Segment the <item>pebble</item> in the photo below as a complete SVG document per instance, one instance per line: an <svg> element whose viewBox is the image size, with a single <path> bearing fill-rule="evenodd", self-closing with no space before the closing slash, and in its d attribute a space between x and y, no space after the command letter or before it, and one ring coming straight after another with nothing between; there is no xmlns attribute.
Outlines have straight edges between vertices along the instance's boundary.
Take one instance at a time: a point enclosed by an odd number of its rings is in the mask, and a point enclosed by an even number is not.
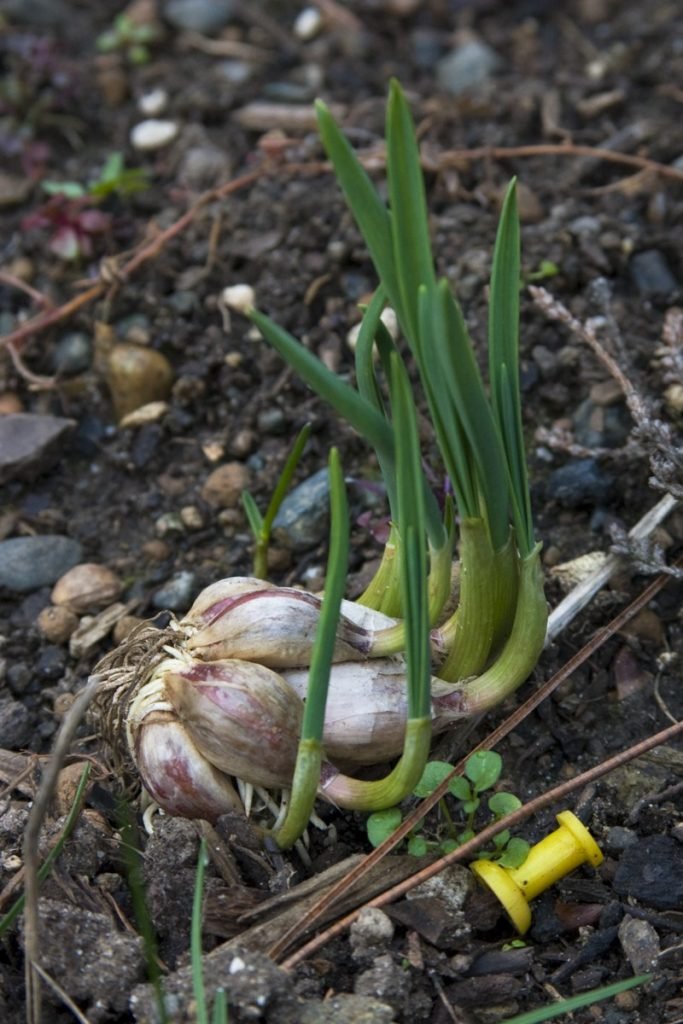
<svg viewBox="0 0 683 1024"><path fill-rule="evenodd" d="M5 697L0 699L0 747L9 750L18 750L28 745L32 737L33 731L30 714L24 704L11 698Z"/></svg>
<svg viewBox="0 0 683 1024"><path fill-rule="evenodd" d="M54 605L66 607L76 614L83 614L106 606L117 600L123 588L122 583L113 571L105 566L95 563L82 563L73 567L58 579L52 591L51 598Z"/></svg>
<svg viewBox="0 0 683 1024"><path fill-rule="evenodd" d="M196 590L196 576L193 572L185 570L176 574L154 593L151 604L158 610L168 610L176 612L186 611L190 606Z"/></svg>
<svg viewBox="0 0 683 1024"><path fill-rule="evenodd" d="M201 490L201 496L211 507L219 509L233 508L240 502L242 492L250 485L250 472L242 462L230 462L219 467L209 474Z"/></svg>
<svg viewBox="0 0 683 1024"><path fill-rule="evenodd" d="M202 191L216 186L228 179L231 171L231 162L228 154L218 147L209 145L190 147L185 153L181 161L178 173L178 180L187 187L196 191Z"/></svg>
<svg viewBox="0 0 683 1024"><path fill-rule="evenodd" d="M135 125L130 132L130 140L133 147L140 152L151 152L163 148L175 140L179 132L179 125L175 121L150 118Z"/></svg>
<svg viewBox="0 0 683 1024"><path fill-rule="evenodd" d="M11 413L0 418L0 484L15 479L32 480L51 466L64 456L64 442L76 425L74 420L54 416L28 413Z"/></svg>
<svg viewBox="0 0 683 1024"><path fill-rule="evenodd" d="M630 262L630 275L637 290L642 296L668 295L677 290L679 286L662 252L658 250L643 250L633 255Z"/></svg>
<svg viewBox="0 0 683 1024"><path fill-rule="evenodd" d="M611 492L613 482L612 477L601 469L595 458L573 460L552 472L548 478L547 487L548 498L567 508L576 508L584 505L599 504L605 501Z"/></svg>
<svg viewBox="0 0 683 1024"><path fill-rule="evenodd" d="M633 830L623 826L613 826L608 831L602 843L605 852L612 854L619 854L638 841L638 836Z"/></svg>
<svg viewBox="0 0 683 1024"><path fill-rule="evenodd" d="M169 397L173 381L173 371L167 359L159 352L150 348L126 342L114 344L108 356L106 371L106 377L117 419L121 420L127 415L142 406L155 401L164 401Z"/></svg>
<svg viewBox="0 0 683 1024"><path fill-rule="evenodd" d="M185 527L179 514L175 512L162 513L155 522L155 532L159 538L165 537L174 534L185 534ZM155 558L156 556L150 555L149 557ZM144 547L149 547L149 544Z"/></svg>
<svg viewBox="0 0 683 1024"><path fill-rule="evenodd" d="M231 286L227 286L221 293L219 301L228 308L244 314L253 308L255 300L255 294L254 290L250 285L244 284L236 284Z"/></svg>
<svg viewBox="0 0 683 1024"><path fill-rule="evenodd" d="M75 331L65 335L57 342L53 355L53 367L55 372L64 376L74 376L89 369L92 361L92 344L89 335L83 332Z"/></svg>
<svg viewBox="0 0 683 1024"><path fill-rule="evenodd" d="M228 23L235 12L235 5L234 0L168 0L163 9L163 16L176 28L206 34L211 34L223 28Z"/></svg>
<svg viewBox="0 0 683 1024"><path fill-rule="evenodd" d="M660 941L657 932L652 924L644 920L632 917L627 914L619 926L618 935L621 946L635 974L640 974L648 972L655 966L661 951Z"/></svg>
<svg viewBox="0 0 683 1024"><path fill-rule="evenodd" d="M54 584L66 571L82 560L82 546L73 539L59 535L38 535L29 537L14 538L0 542L0 586L21 593L31 592L41 587Z"/></svg>
<svg viewBox="0 0 683 1024"><path fill-rule="evenodd" d="M166 90L159 87L141 95L138 100L138 108L143 115L147 118L156 118L166 110L169 98Z"/></svg>
<svg viewBox="0 0 683 1024"><path fill-rule="evenodd" d="M371 968L356 976L354 983L354 994L367 996L386 1001L397 1009L404 1008L410 985L409 977L389 952L376 957Z"/></svg>
<svg viewBox="0 0 683 1024"><path fill-rule="evenodd" d="M287 420L283 410L276 406L272 406L258 413L257 422L258 429L261 434L274 435L276 436L284 434L287 428Z"/></svg>
<svg viewBox="0 0 683 1024"><path fill-rule="evenodd" d="M324 1000L311 1001L302 1006L299 1024L392 1024L396 1019L394 1009L386 1003L371 997L347 993L340 993Z"/></svg>
<svg viewBox="0 0 683 1024"><path fill-rule="evenodd" d="M395 928L393 923L386 913L379 908L364 907L350 928L349 939L354 959L361 959L375 955L389 944L394 936Z"/></svg>
<svg viewBox="0 0 683 1024"><path fill-rule="evenodd" d="M118 425L121 429L142 427L159 421L165 416L169 409L169 403L162 401L154 401L141 406L124 416Z"/></svg>
<svg viewBox="0 0 683 1024"><path fill-rule="evenodd" d="M294 22L293 30L295 35L302 41L308 41L313 39L321 30L323 23L323 18L319 9L314 7L305 7L297 16Z"/></svg>
<svg viewBox="0 0 683 1024"><path fill-rule="evenodd" d="M0 208L16 206L26 201L32 189L32 181L25 175L13 175L2 171L0 174Z"/></svg>
<svg viewBox="0 0 683 1024"><path fill-rule="evenodd" d="M500 59L494 50L482 41L477 39L470 39L457 47L450 53L437 62L436 69L437 81L442 88L454 95L459 95L474 89L486 82L500 65Z"/></svg>
<svg viewBox="0 0 683 1024"><path fill-rule="evenodd" d="M673 838L665 835L654 835L642 839L626 848L619 862L613 881L614 890L621 895L630 897L658 910L678 910L683 904L683 846Z"/></svg>
<svg viewBox="0 0 683 1024"><path fill-rule="evenodd" d="M215 65L215 71L233 85L243 85L252 77L253 71L253 67L248 62L236 59L226 59Z"/></svg>
<svg viewBox="0 0 683 1024"><path fill-rule="evenodd" d="M320 470L291 491L283 501L273 524L273 537L283 547L296 552L305 552L315 547L326 538L328 527L329 481L327 468Z"/></svg>
<svg viewBox="0 0 683 1024"><path fill-rule="evenodd" d="M67 607L50 605L41 611L37 620L37 627L44 638L53 644L59 645L67 643L78 624L78 616Z"/></svg>

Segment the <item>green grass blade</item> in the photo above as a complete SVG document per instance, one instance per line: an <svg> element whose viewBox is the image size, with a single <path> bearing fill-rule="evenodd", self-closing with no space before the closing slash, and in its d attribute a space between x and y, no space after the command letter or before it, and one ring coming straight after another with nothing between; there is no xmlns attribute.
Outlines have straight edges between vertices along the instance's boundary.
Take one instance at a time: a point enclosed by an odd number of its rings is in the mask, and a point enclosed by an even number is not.
<svg viewBox="0 0 683 1024"><path fill-rule="evenodd" d="M387 108L386 127L387 151L387 169L389 188L393 253L404 315L404 329L413 348L417 343L419 325L418 316L418 290L421 285L434 286L435 277L424 182L413 122L407 102L400 86L396 80L392 80Z"/></svg>
<svg viewBox="0 0 683 1024"><path fill-rule="evenodd" d="M520 1014L501 1022L501 1024L542 1024L546 1021L568 1014L574 1011L612 997L637 986L647 983L653 976L645 974L570 997L550 1006Z"/></svg>
<svg viewBox="0 0 683 1024"><path fill-rule="evenodd" d="M272 525L289 488L293 477L311 433L311 425L306 423L300 431L288 456L278 480L263 520L262 529L266 542L269 538Z"/></svg>
<svg viewBox="0 0 683 1024"><path fill-rule="evenodd" d="M226 994L224 989L218 988L215 993L212 1017L212 1024L228 1024L228 1011Z"/></svg>
<svg viewBox="0 0 683 1024"><path fill-rule="evenodd" d="M376 291L364 314L357 340L354 356L357 387L360 395L382 415L386 415L375 371L375 338L381 322L380 318L386 299L384 291L380 286Z"/></svg>
<svg viewBox="0 0 683 1024"><path fill-rule="evenodd" d="M249 491L245 490L241 495L242 502L249 525L251 531L256 541L258 541L262 530L264 521L253 497Z"/></svg>
<svg viewBox="0 0 683 1024"><path fill-rule="evenodd" d="M492 407L503 442L509 469L512 498L518 542L522 556L528 554L534 545L524 440L522 428L519 376L519 295L520 267L520 231L516 197L516 182L513 178L508 188L500 216L493 259L490 294L488 339L489 345L489 368Z"/></svg>
<svg viewBox="0 0 683 1024"><path fill-rule="evenodd" d="M484 514L488 523L494 548L498 549L504 546L508 538L509 524L507 502L501 498L508 493L508 470L501 439L490 408L461 312L451 292L448 282L444 279L437 285L436 302L438 327L435 336L435 373L441 374L455 400L463 428L476 469L478 484L484 504Z"/></svg>
<svg viewBox="0 0 683 1024"><path fill-rule="evenodd" d="M342 381L290 334L263 314L255 310L250 313L250 317L266 339L313 390L326 401L361 434L391 466L394 460L394 443L391 428L383 416L353 389Z"/></svg>
<svg viewBox="0 0 683 1024"><path fill-rule="evenodd" d="M389 299L399 318L403 322L399 285L395 270L390 216L373 183L361 165L352 148L342 133L325 104L317 100L316 109L319 130L324 147L333 166L338 181L369 250L379 276L387 291Z"/></svg>
<svg viewBox="0 0 683 1024"><path fill-rule="evenodd" d="M204 885L204 878L207 855L206 848L206 842L203 837L200 842L195 881L191 925L191 969L193 993L196 1006L196 1014L197 1024L209 1024L203 973L202 956L202 909Z"/></svg>

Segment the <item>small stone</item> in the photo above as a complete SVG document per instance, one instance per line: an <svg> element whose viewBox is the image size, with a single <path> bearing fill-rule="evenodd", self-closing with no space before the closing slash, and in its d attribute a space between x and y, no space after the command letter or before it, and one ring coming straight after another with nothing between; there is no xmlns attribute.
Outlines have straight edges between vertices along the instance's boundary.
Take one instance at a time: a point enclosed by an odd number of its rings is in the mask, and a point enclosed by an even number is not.
<svg viewBox="0 0 683 1024"><path fill-rule="evenodd" d="M663 253L658 250L643 250L633 255L630 262L630 274L637 291L643 296L667 296L678 289L678 283L671 270Z"/></svg>
<svg viewBox="0 0 683 1024"><path fill-rule="evenodd" d="M115 344L108 355L106 372L107 382L118 421L122 420L125 416L137 409L152 402L164 401L169 397L173 380L173 371L167 359L159 351L138 345L126 342Z"/></svg>
<svg viewBox="0 0 683 1024"><path fill-rule="evenodd" d="M258 413L257 422L258 429L261 434L276 436L284 434L287 428L287 420L283 410L276 406L272 406Z"/></svg>
<svg viewBox="0 0 683 1024"><path fill-rule="evenodd" d="M178 180L187 187L196 191L202 191L216 186L229 178L231 170L231 162L228 154L218 147L209 145L190 147L183 156L178 172Z"/></svg>
<svg viewBox="0 0 683 1024"><path fill-rule="evenodd" d="M74 376L89 369L92 361L92 343L88 334L76 331L70 332L62 337L55 347L53 358L53 364L55 372L64 376Z"/></svg>
<svg viewBox="0 0 683 1024"><path fill-rule="evenodd" d="M255 294L254 290L250 285L244 284L236 284L224 288L220 297L220 302L228 308L244 314L253 308L255 300Z"/></svg>
<svg viewBox="0 0 683 1024"><path fill-rule="evenodd" d="M37 625L40 632L50 643L58 645L66 644L78 625L78 616L68 608L51 605L43 609L39 615Z"/></svg>
<svg viewBox="0 0 683 1024"><path fill-rule="evenodd" d="M185 534L185 527L179 515L174 512L162 513L155 522L155 531L159 537L164 537L174 534Z"/></svg>
<svg viewBox="0 0 683 1024"><path fill-rule="evenodd" d="M39 535L28 537L14 538L0 542L0 586L21 593L27 593L55 583L65 572L79 562L82 556L82 546L73 539L58 535Z"/></svg>
<svg viewBox="0 0 683 1024"><path fill-rule="evenodd" d="M205 524L204 519L199 509L195 506L184 506L180 511L180 517L184 525L190 530L198 530L203 528Z"/></svg>
<svg viewBox="0 0 683 1024"><path fill-rule="evenodd" d="M166 90L159 87L148 92L139 97L138 102L138 108L143 115L147 118L157 118L164 112L167 107L169 98Z"/></svg>
<svg viewBox="0 0 683 1024"><path fill-rule="evenodd" d="M176 28L206 34L215 33L226 26L235 12L235 5L234 0L168 0L163 9L164 18Z"/></svg>
<svg viewBox="0 0 683 1024"><path fill-rule="evenodd" d="M196 577L194 573L189 571L181 571L175 575L153 594L152 603L155 608L161 610L168 610L176 612L184 612L190 607L196 588Z"/></svg>
<svg viewBox="0 0 683 1024"><path fill-rule="evenodd" d="M449 54L437 62L436 69L437 81L442 88L454 95L459 95L475 89L485 83L500 65L500 58L491 47L477 39L470 39L459 46Z"/></svg>
<svg viewBox="0 0 683 1024"><path fill-rule="evenodd" d="M300 11L295 20L293 28L295 35L303 41L308 41L313 39L321 30L323 23L323 18L319 9L314 7L307 7Z"/></svg>
<svg viewBox="0 0 683 1024"><path fill-rule="evenodd" d="M661 951L659 938L654 926L647 921L632 917L627 914L619 925L618 934L622 948L635 974L643 974L654 968Z"/></svg>
<svg viewBox="0 0 683 1024"><path fill-rule="evenodd" d="M619 854L638 841L638 836L633 830L622 826L613 826L608 831L604 839L601 844L605 852L611 854Z"/></svg>
<svg viewBox="0 0 683 1024"><path fill-rule="evenodd" d="M141 625L144 620L134 615L123 615L115 624L112 631L112 638L115 646L119 646L126 638L137 626Z"/></svg>
<svg viewBox="0 0 683 1024"><path fill-rule="evenodd" d="M273 525L273 537L282 546L294 552L305 552L317 546L327 536L329 511L329 479L327 469L321 469L289 493L281 505Z"/></svg>
<svg viewBox="0 0 683 1024"><path fill-rule="evenodd" d="M52 592L51 599L55 605L65 607L78 614L83 614L106 606L117 600L123 588L120 579L108 567L95 563L83 563L73 567L58 580Z"/></svg>
<svg viewBox="0 0 683 1024"><path fill-rule="evenodd" d="M442 902L451 914L462 913L467 899L475 886L474 879L470 871L461 865L456 864L448 867L437 875L416 886L407 893L407 899L435 898Z"/></svg>
<svg viewBox="0 0 683 1024"><path fill-rule="evenodd" d="M632 421L624 403L614 404L607 407L597 404L589 397L582 402L574 413L573 420L575 438L578 443L587 448L616 448L624 445L632 428Z"/></svg>
<svg viewBox="0 0 683 1024"><path fill-rule="evenodd" d="M175 140L179 132L179 125L175 121L150 118L135 125L130 134L130 140L133 147L140 152L151 152L163 148Z"/></svg>
<svg viewBox="0 0 683 1024"><path fill-rule="evenodd" d="M28 745L33 733L31 718L29 712L23 703L8 697L0 697L0 748L11 750L18 750Z"/></svg>
<svg viewBox="0 0 683 1024"><path fill-rule="evenodd" d="M394 924L387 914L379 908L365 907L360 912L358 918L351 924L349 937L353 957L357 959L370 958L374 956L389 944L393 937L395 930Z"/></svg>
<svg viewBox="0 0 683 1024"><path fill-rule="evenodd" d="M242 462L230 462L219 467L208 476L202 488L201 496L212 508L227 509L236 506L240 501L242 492L250 485L250 472Z"/></svg>
<svg viewBox="0 0 683 1024"><path fill-rule="evenodd" d="M613 483L612 477L601 469L596 459L574 459L551 473L547 483L548 497L566 508L576 508L583 505L600 504L607 499L612 489Z"/></svg>
<svg viewBox="0 0 683 1024"><path fill-rule="evenodd" d="M683 385L678 383L673 383L666 388L664 392L664 398L667 409L671 415L678 417L683 414Z"/></svg>
<svg viewBox="0 0 683 1024"><path fill-rule="evenodd" d="M371 968L357 976L354 983L354 994L372 997L386 1002L398 1009L403 1009L408 994L410 982L409 977L394 960L389 952L376 958Z"/></svg>
<svg viewBox="0 0 683 1024"><path fill-rule="evenodd" d="M144 556L153 561L162 562L171 555L171 547L165 542L157 538L153 538L143 544L142 549Z"/></svg>
<svg viewBox="0 0 683 1024"><path fill-rule="evenodd" d="M64 442L75 427L75 421L55 416L26 413L12 413L0 417L0 484L15 479L32 480L49 468L64 454Z"/></svg>
<svg viewBox="0 0 683 1024"><path fill-rule="evenodd" d="M0 208L7 208L21 204L27 199L31 192L33 183L27 175L13 175L0 170Z"/></svg>
<svg viewBox="0 0 683 1024"><path fill-rule="evenodd" d="M340 993L322 1001L318 1000L309 1002L302 1007L298 1024L392 1024L396 1019L394 1009L386 1003L368 996L364 996L347 993Z"/></svg>

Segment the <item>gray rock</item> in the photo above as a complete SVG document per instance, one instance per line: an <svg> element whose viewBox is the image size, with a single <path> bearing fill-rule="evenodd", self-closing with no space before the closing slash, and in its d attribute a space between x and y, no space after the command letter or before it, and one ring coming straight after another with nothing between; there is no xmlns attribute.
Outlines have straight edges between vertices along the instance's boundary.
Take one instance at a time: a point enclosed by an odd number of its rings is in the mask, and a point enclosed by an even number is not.
<svg viewBox="0 0 683 1024"><path fill-rule="evenodd" d="M606 852L613 854L619 854L638 841L637 833L631 829L621 826L614 826L609 829L602 844Z"/></svg>
<svg viewBox="0 0 683 1024"><path fill-rule="evenodd" d="M19 593L26 593L55 583L64 573L83 560L82 546L76 540L59 535L41 535L28 537L14 538L0 542L0 586Z"/></svg>
<svg viewBox="0 0 683 1024"><path fill-rule="evenodd" d="M329 502L329 482L327 469L321 469L293 490L284 500L273 524L273 538L282 546L296 552L304 552L312 549L325 539L328 528Z"/></svg>
<svg viewBox="0 0 683 1024"><path fill-rule="evenodd" d="M576 508L584 505L599 504L607 499L611 491L613 482L611 476L601 469L596 459L576 459L551 472L547 486L548 497L566 508Z"/></svg>
<svg viewBox="0 0 683 1024"><path fill-rule="evenodd" d="M0 417L0 484L15 479L32 480L52 465L60 456L63 444L76 425L75 421L55 416L26 413L17 413Z"/></svg>
<svg viewBox="0 0 683 1024"><path fill-rule="evenodd" d="M410 986L409 977L394 960L389 952L376 958L371 968L357 976L354 983L354 991L356 995L367 996L387 1002L397 1010L403 1010Z"/></svg>
<svg viewBox="0 0 683 1024"><path fill-rule="evenodd" d="M175 28L206 34L210 34L219 30L227 24L234 13L235 7L233 0L168 0L164 7L164 16Z"/></svg>
<svg viewBox="0 0 683 1024"><path fill-rule="evenodd" d="M618 935L623 950L635 974L640 974L648 972L655 966L661 951L660 941L656 930L649 922L632 917L627 914L619 926Z"/></svg>
<svg viewBox="0 0 683 1024"><path fill-rule="evenodd" d="M271 406L258 414L257 421L258 429L263 434L276 435L281 435L287 430L287 420L282 410L276 406Z"/></svg>
<svg viewBox="0 0 683 1024"><path fill-rule="evenodd" d="M182 612L189 608L196 589L196 577L194 573L189 571L180 571L156 591L152 599L153 606L158 609Z"/></svg>
<svg viewBox="0 0 683 1024"><path fill-rule="evenodd" d="M349 939L354 959L370 959L386 948L393 937L395 929L392 921L386 913L379 908L371 907L364 907L358 917L350 926Z"/></svg>
<svg viewBox="0 0 683 1024"><path fill-rule="evenodd" d="M479 40L473 39L461 45L439 61L436 66L437 81L442 88L454 95L458 95L477 88L485 82L500 65L500 58L491 47Z"/></svg>
<svg viewBox="0 0 683 1024"><path fill-rule="evenodd" d="M658 250L644 250L633 255L630 262L630 274L637 291L643 296L668 295L676 290L679 286L677 281L669 267L663 254Z"/></svg>
<svg viewBox="0 0 683 1024"><path fill-rule="evenodd" d="M598 448L602 447L615 448L625 444L631 429L632 422L625 405L621 403L605 407L595 403L591 398L587 398L577 408L573 417L575 439L581 445L588 448Z"/></svg>
<svg viewBox="0 0 683 1024"><path fill-rule="evenodd" d="M190 147L183 156L178 173L179 182L194 190L201 191L213 187L227 180L230 175L231 166L229 157L225 152L216 146L208 145Z"/></svg>
<svg viewBox="0 0 683 1024"><path fill-rule="evenodd" d="M0 748L12 750L18 750L27 745L31 738L33 731L31 717L26 707L22 703L11 698L0 698Z"/></svg>
<svg viewBox="0 0 683 1024"><path fill-rule="evenodd" d="M86 333L77 331L65 335L56 343L53 359L53 365L56 373L66 376L72 376L83 372L90 368L92 357L92 345L90 337Z"/></svg>

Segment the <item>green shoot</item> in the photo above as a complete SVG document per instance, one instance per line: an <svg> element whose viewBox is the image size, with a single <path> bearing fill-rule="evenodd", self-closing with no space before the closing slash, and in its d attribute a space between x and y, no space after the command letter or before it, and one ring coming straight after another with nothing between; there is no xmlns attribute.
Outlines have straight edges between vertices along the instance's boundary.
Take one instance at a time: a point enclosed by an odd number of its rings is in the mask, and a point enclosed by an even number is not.
<svg viewBox="0 0 683 1024"><path fill-rule="evenodd" d="M102 53L120 52L124 54L129 63L133 65L142 65L148 62L150 58L149 45L157 40L157 30L151 25L138 25L129 17L125 14L119 14L114 20L112 28L99 35L96 41L97 49Z"/></svg>
<svg viewBox="0 0 683 1024"><path fill-rule="evenodd" d="M242 493L242 500L255 543L253 562L253 575L258 578L265 579L268 573L267 559L273 523L291 483L295 471L298 465L311 432L311 424L306 424L299 433L279 477L267 508L265 515L261 514L251 494L247 490Z"/></svg>
<svg viewBox="0 0 683 1024"><path fill-rule="evenodd" d="M93 198L99 201L113 194L124 197L149 188L149 181L146 171L141 168L125 168L123 153L114 151L107 159L97 179L87 186L70 180L64 182L48 180L42 182L42 189L50 195L62 195L69 199Z"/></svg>
<svg viewBox="0 0 683 1024"><path fill-rule="evenodd" d="M330 451L329 466L331 519L330 526L330 542L325 593L315 638L309 671L307 695L290 799L285 819L275 835L275 840L282 849L294 844L306 827L317 795L323 753L322 742L327 695L337 626L345 584L348 560L349 536L348 509L343 475L337 449Z"/></svg>
<svg viewBox="0 0 683 1024"><path fill-rule="evenodd" d="M546 1021L570 1014L574 1011L613 997L632 988L648 983L653 976L649 974L644 974L585 992L539 1009L519 1014L500 1023L503 1024L542 1024Z"/></svg>
<svg viewBox="0 0 683 1024"><path fill-rule="evenodd" d="M191 925L191 968L193 993L196 1006L196 1015L198 1024L209 1024L203 973L202 958L202 911L205 869L207 860L206 842L203 837L200 842L195 879Z"/></svg>

